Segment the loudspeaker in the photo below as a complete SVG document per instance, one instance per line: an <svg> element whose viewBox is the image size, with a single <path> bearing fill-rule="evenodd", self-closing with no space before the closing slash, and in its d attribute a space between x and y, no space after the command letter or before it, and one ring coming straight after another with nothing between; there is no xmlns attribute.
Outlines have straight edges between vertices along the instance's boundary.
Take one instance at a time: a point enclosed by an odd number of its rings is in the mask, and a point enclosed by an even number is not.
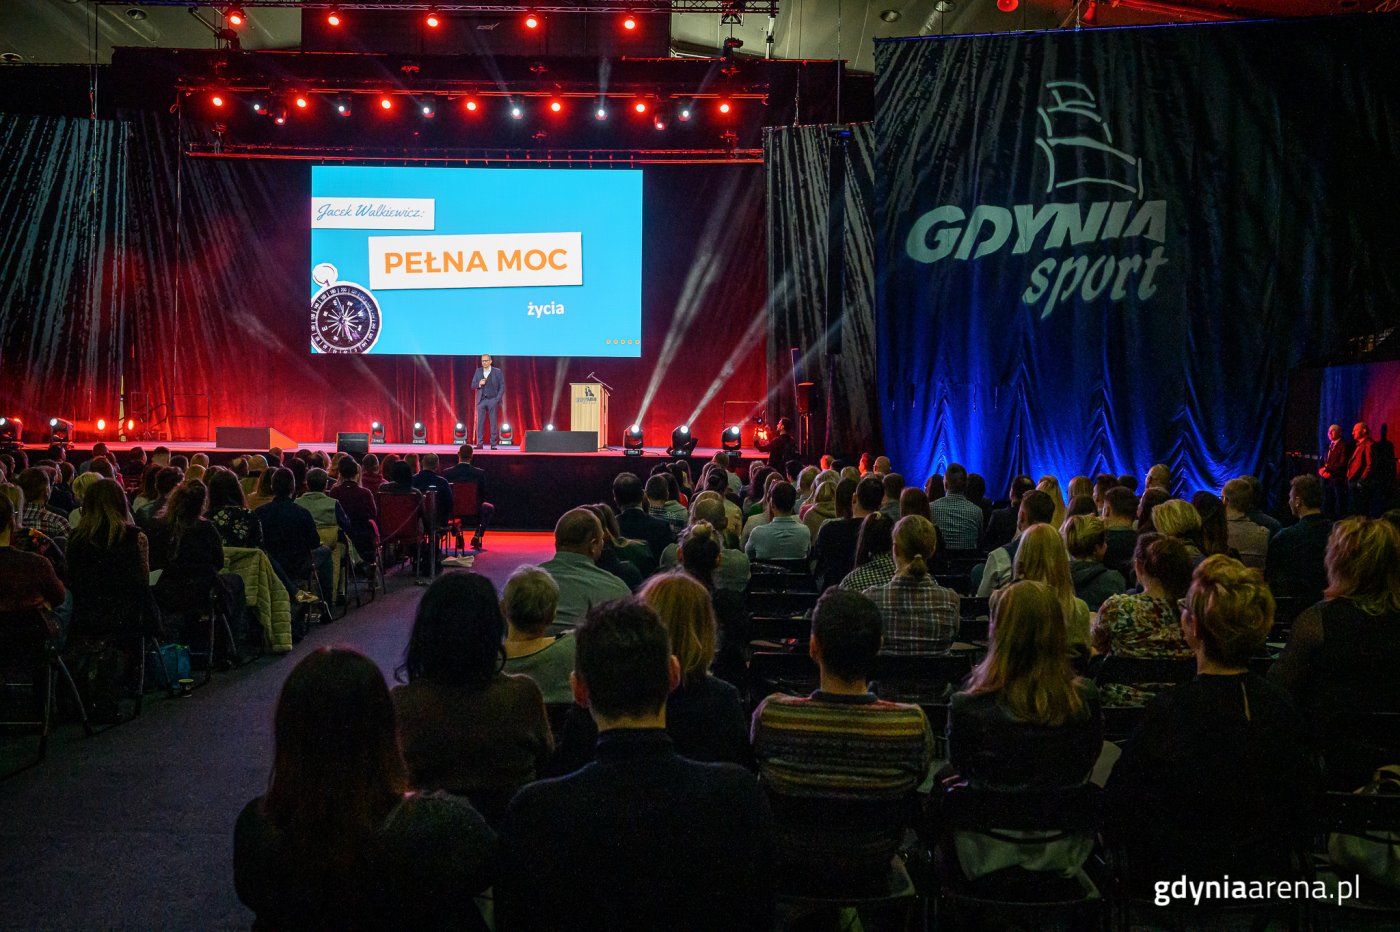
<svg viewBox="0 0 1400 932"><path fill-rule="evenodd" d="M557 431L540 430L526 432L523 451L527 453L595 453L599 450L598 435L596 431Z"/></svg>
<svg viewBox="0 0 1400 932"><path fill-rule="evenodd" d="M358 460L369 453L369 434L362 432L337 432L337 451L349 454Z"/></svg>

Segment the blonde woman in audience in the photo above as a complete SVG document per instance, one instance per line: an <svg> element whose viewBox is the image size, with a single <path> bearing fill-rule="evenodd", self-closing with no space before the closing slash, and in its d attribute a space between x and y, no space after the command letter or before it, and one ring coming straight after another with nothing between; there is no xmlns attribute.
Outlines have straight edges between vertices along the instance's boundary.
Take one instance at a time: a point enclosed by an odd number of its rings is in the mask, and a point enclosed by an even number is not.
<svg viewBox="0 0 1400 932"><path fill-rule="evenodd" d="M816 466L806 466L799 472L796 486L798 507L804 504L811 498L819 471Z"/></svg>
<svg viewBox="0 0 1400 932"><path fill-rule="evenodd" d="M895 569L894 576L886 583L866 589L863 594L872 600L880 610L883 623L881 652L906 655L929 655L946 653L956 636L959 618L959 598L956 593L939 585L932 576L931 567L937 548L937 533L930 519L919 514L900 518L894 526L892 552Z"/></svg>
<svg viewBox="0 0 1400 932"><path fill-rule="evenodd" d="M260 454L254 454L245 458L247 473L242 479L245 494L251 496L256 494L262 476L270 472L266 457ZM268 499L270 502L270 490Z"/></svg>
<svg viewBox="0 0 1400 932"><path fill-rule="evenodd" d="M1052 524L1033 525L1023 532L1013 565L1013 581L1028 579L1045 583L1056 594L1061 606L1069 643L1072 648L1087 653L1090 641L1090 614L1087 604L1075 595L1067 551L1060 535Z"/></svg>
<svg viewBox="0 0 1400 932"><path fill-rule="evenodd" d="M526 565L515 570L508 579L502 594L502 608L507 624L504 673L525 675L538 684L546 704L565 704L574 701L569 677L573 670L575 639L569 635L555 636L547 633L554 620L559 596L558 586L548 573L536 566Z"/></svg>
<svg viewBox="0 0 1400 932"><path fill-rule="evenodd" d="M1067 488L1068 496L1071 500L1079 496L1088 496L1092 499L1093 491L1093 483L1087 476L1079 475L1071 479Z"/></svg>
<svg viewBox="0 0 1400 932"><path fill-rule="evenodd" d="M1193 569L1206 558L1200 547L1202 536L1202 524L1200 515L1193 504L1185 500L1172 498L1157 505L1152 509L1152 522L1155 532L1177 539L1185 546Z"/></svg>
<svg viewBox="0 0 1400 932"><path fill-rule="evenodd" d="M1066 509L1066 502L1059 483L1056 477L1052 475L1043 475L1037 484L1037 489L1044 492L1050 496L1054 508L1054 512L1050 524L1055 528L1061 527L1064 521Z"/></svg>
<svg viewBox="0 0 1400 932"><path fill-rule="evenodd" d="M248 510L255 511L260 507L269 503L273 500L272 479L277 470L265 469L258 474L255 488L246 498Z"/></svg>
<svg viewBox="0 0 1400 932"><path fill-rule="evenodd" d="M184 481L186 483L197 480L203 481L206 474L206 467L198 464L191 464L189 468L185 474Z"/></svg>
<svg viewBox="0 0 1400 932"><path fill-rule="evenodd" d="M812 500L802 507L799 517L808 529L814 541L823 522L836 518L835 491L836 483L828 480L820 482L816 486Z"/></svg>
<svg viewBox="0 0 1400 932"><path fill-rule="evenodd" d="M74 499L79 503L79 507L73 509L67 518L72 526L78 524L81 516L81 504L87 489L102 477L97 473L89 471L77 474L73 481L71 489Z"/></svg>
<svg viewBox="0 0 1400 932"><path fill-rule="evenodd" d="M861 474L858 468L853 466L846 466L839 473L841 479L847 479L858 483L861 477Z"/></svg>

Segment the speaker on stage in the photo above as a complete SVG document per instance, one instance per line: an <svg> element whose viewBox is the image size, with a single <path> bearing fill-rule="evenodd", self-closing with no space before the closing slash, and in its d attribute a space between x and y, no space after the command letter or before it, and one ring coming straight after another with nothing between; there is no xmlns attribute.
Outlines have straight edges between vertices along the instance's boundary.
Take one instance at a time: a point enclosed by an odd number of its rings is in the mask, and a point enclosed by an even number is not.
<svg viewBox="0 0 1400 932"><path fill-rule="evenodd" d="M337 452L347 453L354 457L357 461L364 457L369 451L369 434L362 432L337 432Z"/></svg>

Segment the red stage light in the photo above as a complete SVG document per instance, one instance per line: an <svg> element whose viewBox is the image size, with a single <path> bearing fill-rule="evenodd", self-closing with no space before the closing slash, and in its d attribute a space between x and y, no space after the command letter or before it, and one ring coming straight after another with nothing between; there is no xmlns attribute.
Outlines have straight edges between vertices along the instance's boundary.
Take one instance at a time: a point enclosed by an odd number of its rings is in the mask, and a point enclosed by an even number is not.
<svg viewBox="0 0 1400 932"><path fill-rule="evenodd" d="M623 28L628 31L632 31L636 29L638 22L634 15L628 15L623 19L622 24Z"/></svg>
<svg viewBox="0 0 1400 932"><path fill-rule="evenodd" d="M1019 0L997 0L997 8L1004 13L1011 13L1017 10L1019 5Z"/></svg>
<svg viewBox="0 0 1400 932"><path fill-rule="evenodd" d="M307 109L309 102L307 98L303 96L297 96L294 101L296 106L300 109Z"/></svg>
<svg viewBox="0 0 1400 932"><path fill-rule="evenodd" d="M338 27L342 24L342 19L339 11L334 9L327 14L326 21L329 26Z"/></svg>
<svg viewBox="0 0 1400 932"><path fill-rule="evenodd" d="M381 108L387 111L392 109L393 105L392 99L386 96L381 98L380 103Z"/></svg>
<svg viewBox="0 0 1400 932"><path fill-rule="evenodd" d="M238 6L234 6L228 8L225 12L226 23L230 26L236 28L240 27L245 24L246 18L244 12Z"/></svg>
<svg viewBox="0 0 1400 932"><path fill-rule="evenodd" d="M434 9L429 11L425 20L426 25L430 28L437 28L441 23L441 19L438 10Z"/></svg>
<svg viewBox="0 0 1400 932"><path fill-rule="evenodd" d="M561 101L555 100L550 102L549 109L554 113L560 113L563 109Z"/></svg>
<svg viewBox="0 0 1400 932"><path fill-rule="evenodd" d="M465 109L469 112L475 112L478 110L479 106L477 101L473 99L467 99L464 105Z"/></svg>
<svg viewBox="0 0 1400 932"><path fill-rule="evenodd" d="M527 29L535 30L541 24L538 15L532 13L525 16L524 23Z"/></svg>
<svg viewBox="0 0 1400 932"><path fill-rule="evenodd" d="M215 107L222 107L225 101L223 97L215 93L210 99L211 104Z"/></svg>
<svg viewBox="0 0 1400 932"><path fill-rule="evenodd" d="M726 114L731 112L732 107L728 101L721 101L718 106L719 113ZM998 1L1002 3L1002 0Z"/></svg>
<svg viewBox="0 0 1400 932"><path fill-rule="evenodd" d="M105 419L100 418L96 420L95 427L98 432L105 432L107 425Z"/></svg>
<svg viewBox="0 0 1400 932"><path fill-rule="evenodd" d="M126 430L130 431L134 430L135 424L135 419L128 419L126 422Z"/></svg>
<svg viewBox="0 0 1400 932"><path fill-rule="evenodd" d="M645 113L648 110L646 101L637 100L634 104L634 109L636 113L641 114Z"/></svg>

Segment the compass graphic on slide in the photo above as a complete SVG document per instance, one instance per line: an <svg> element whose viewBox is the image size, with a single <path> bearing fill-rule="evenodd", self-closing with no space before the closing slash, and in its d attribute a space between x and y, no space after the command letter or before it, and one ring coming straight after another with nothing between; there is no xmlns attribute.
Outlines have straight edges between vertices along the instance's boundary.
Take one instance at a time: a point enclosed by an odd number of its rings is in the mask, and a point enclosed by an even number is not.
<svg viewBox="0 0 1400 932"><path fill-rule="evenodd" d="M311 337L314 348L319 352L333 354L359 354L368 352L380 336L382 317L380 309L372 293L358 284L337 281L338 271L329 262L316 265L312 275L314 281L322 287L313 297L311 303Z"/></svg>

